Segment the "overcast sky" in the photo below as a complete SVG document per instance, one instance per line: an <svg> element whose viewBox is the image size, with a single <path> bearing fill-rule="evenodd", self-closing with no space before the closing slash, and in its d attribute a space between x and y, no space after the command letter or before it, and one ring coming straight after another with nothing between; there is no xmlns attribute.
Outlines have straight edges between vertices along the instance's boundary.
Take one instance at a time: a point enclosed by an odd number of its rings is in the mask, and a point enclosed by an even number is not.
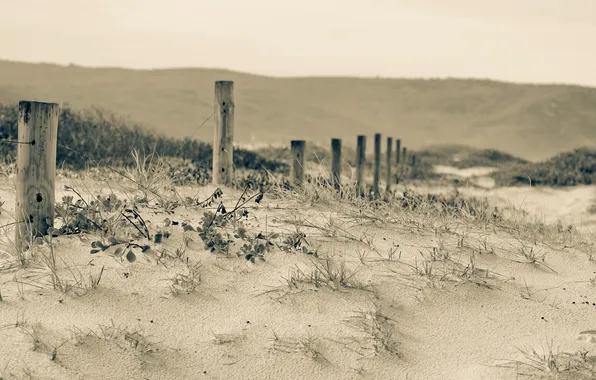
<svg viewBox="0 0 596 380"><path fill-rule="evenodd" d="M73 63L88 66L120 66L133 68L194 67L216 67L270 75L327 75L417 77L477 77L526 82L561 82L596 86L596 0L102 0L0 0L0 59L40 62Z"/></svg>

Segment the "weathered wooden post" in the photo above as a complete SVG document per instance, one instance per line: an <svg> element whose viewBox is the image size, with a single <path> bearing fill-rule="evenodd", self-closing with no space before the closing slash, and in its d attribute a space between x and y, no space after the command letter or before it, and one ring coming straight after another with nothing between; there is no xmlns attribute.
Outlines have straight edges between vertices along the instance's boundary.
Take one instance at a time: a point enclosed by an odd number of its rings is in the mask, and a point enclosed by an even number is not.
<svg viewBox="0 0 596 380"><path fill-rule="evenodd" d="M404 147L402 149L402 159L403 165L407 165L407 149L408 148Z"/></svg>
<svg viewBox="0 0 596 380"><path fill-rule="evenodd" d="M379 188L380 172L381 150L381 134L377 133L374 137L374 160L373 183L373 197L376 198L379 196Z"/></svg>
<svg viewBox="0 0 596 380"><path fill-rule="evenodd" d="M291 140L291 155L292 159L291 168L291 177L293 186L300 186L304 181L304 166L305 144L305 140Z"/></svg>
<svg viewBox="0 0 596 380"><path fill-rule="evenodd" d="M404 147L402 149L402 161L401 168L403 175L403 177L407 178L409 174L409 170L407 158L407 149L408 148Z"/></svg>
<svg viewBox="0 0 596 380"><path fill-rule="evenodd" d="M231 185L234 176L233 155L234 104L233 91L233 81L215 81L215 126L212 163L213 171L212 183L216 185Z"/></svg>
<svg viewBox="0 0 596 380"><path fill-rule="evenodd" d="M401 139L396 139L395 155L396 159L396 184L400 183L399 182L400 168L401 146Z"/></svg>
<svg viewBox="0 0 596 380"><path fill-rule="evenodd" d="M386 192L390 192L392 183L392 167L393 163L392 158L392 152L393 138L388 136L387 141L386 163L387 167L386 170Z"/></svg>
<svg viewBox="0 0 596 380"><path fill-rule="evenodd" d="M331 141L332 160L331 171L332 182L335 189L339 190L341 185L341 158L342 152L341 154L342 143L341 139L333 138Z"/></svg>
<svg viewBox="0 0 596 380"><path fill-rule="evenodd" d="M57 143L57 135L59 111L59 104L28 101L19 101L17 160L15 222L15 243L18 251L22 252L29 237L40 237L48 234L48 229L54 227L55 184Z"/></svg>
<svg viewBox="0 0 596 380"><path fill-rule="evenodd" d="M356 168L357 188L357 192L359 196L364 196L364 176L366 148L366 136L360 134L357 138L357 147Z"/></svg>

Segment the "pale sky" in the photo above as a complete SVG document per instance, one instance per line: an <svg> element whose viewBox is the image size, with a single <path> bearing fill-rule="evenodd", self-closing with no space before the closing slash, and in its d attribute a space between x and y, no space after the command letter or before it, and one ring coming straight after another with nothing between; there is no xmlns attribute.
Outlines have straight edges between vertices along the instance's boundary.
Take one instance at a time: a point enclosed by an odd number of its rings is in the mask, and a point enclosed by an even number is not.
<svg viewBox="0 0 596 380"><path fill-rule="evenodd" d="M35 62L72 63L87 66L118 66L132 68L213 67L278 76L307 76L475 77L524 82L570 83L596 86L596 0L102 0L0 0L0 59Z"/></svg>

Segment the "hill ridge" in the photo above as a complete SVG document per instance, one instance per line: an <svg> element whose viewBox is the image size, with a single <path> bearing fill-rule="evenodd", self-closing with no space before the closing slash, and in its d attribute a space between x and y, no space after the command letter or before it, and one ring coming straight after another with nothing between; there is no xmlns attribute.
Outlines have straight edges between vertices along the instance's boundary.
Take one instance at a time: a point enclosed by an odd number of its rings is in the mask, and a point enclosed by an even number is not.
<svg viewBox="0 0 596 380"><path fill-rule="evenodd" d="M288 145L290 138L324 142L336 137L344 139L344 145L354 145L358 134L370 135L368 151L372 150L372 134L377 133L402 139L403 145L413 149L439 144L461 144L483 149L495 149L534 161L582 146L596 146L596 88L564 84L523 84L487 79L444 78L434 79L393 78L303 77L271 77L222 69L194 68L150 69L92 68L76 65L67 66L49 63L28 63L0 60L0 104L12 104L24 99L67 103L74 109L86 109L95 106L106 109L140 124L145 128L177 137L191 136L202 121L212 113L213 89L215 80L233 80L235 84L236 120L235 141L244 144L256 142ZM209 123L194 136L205 141L212 141L212 132Z"/></svg>

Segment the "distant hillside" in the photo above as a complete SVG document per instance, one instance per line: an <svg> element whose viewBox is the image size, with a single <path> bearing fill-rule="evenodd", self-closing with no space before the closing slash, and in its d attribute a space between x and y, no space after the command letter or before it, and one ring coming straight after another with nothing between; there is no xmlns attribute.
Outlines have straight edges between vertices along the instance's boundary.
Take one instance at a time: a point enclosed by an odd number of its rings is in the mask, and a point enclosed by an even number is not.
<svg viewBox="0 0 596 380"><path fill-rule="evenodd" d="M494 149L530 160L539 160L582 146L596 146L596 89L576 86L515 84L481 80L448 79L434 80L332 78L271 78L222 70L200 69L136 70L20 63L0 61L0 103L13 104L20 100L35 100L68 103L74 109L86 109L97 106L124 116L146 128L177 137L192 136L199 124L213 112L214 81L232 79L235 83L236 120L235 140L242 143L259 142L289 144L289 139L300 138L328 143L331 137L342 137L347 145L354 145L357 133L370 136L368 152L372 150L372 136L375 132L402 139L404 145L414 150L436 144L461 144L483 149ZM212 120L194 136L206 141L212 140Z"/></svg>

